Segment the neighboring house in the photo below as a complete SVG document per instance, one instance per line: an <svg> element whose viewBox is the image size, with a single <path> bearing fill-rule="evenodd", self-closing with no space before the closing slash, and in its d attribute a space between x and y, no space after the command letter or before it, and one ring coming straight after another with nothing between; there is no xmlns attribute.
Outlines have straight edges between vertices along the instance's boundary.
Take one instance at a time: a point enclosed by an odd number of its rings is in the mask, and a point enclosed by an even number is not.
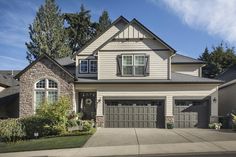
<svg viewBox="0 0 236 157"><path fill-rule="evenodd" d="M226 82L225 83L219 86L219 115L221 116L225 116L229 115L233 112L236 113L236 95L235 97L236 91L236 65L229 67L225 72L224 72L220 74L217 78L222 80Z"/></svg>
<svg viewBox="0 0 236 157"><path fill-rule="evenodd" d="M14 118L19 117L19 106L19 90L18 81L13 78L19 71L7 71L4 70L0 71L0 119L3 118Z"/></svg>
<svg viewBox="0 0 236 157"><path fill-rule="evenodd" d="M185 128L194 127L207 127L210 122L218 121L218 86L222 81L201 77L201 69L204 65L204 62L178 54L177 55L175 50L170 46L135 19L129 21L122 16L115 20L107 30L92 40L70 58L55 60L44 54L19 73L16 77L19 79L20 89L19 114L23 116L34 114L36 107L46 98L51 102L56 101L59 96L66 95L70 97L73 104L73 110L84 113L84 119L95 119L97 126L106 127L147 127L162 128L166 127L167 123L174 123L175 127Z"/></svg>

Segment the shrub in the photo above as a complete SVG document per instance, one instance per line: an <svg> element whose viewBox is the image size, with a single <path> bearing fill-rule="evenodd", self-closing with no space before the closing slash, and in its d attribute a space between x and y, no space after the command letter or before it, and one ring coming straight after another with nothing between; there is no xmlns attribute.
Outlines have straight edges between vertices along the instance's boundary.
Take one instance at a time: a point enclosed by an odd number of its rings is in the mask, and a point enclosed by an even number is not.
<svg viewBox="0 0 236 157"><path fill-rule="evenodd" d="M91 121L84 121L82 122L83 130L84 131L86 132L89 131L93 128L92 125Z"/></svg>
<svg viewBox="0 0 236 157"><path fill-rule="evenodd" d="M236 130L236 115L232 113L231 115L232 117L232 128L235 132Z"/></svg>
<svg viewBox="0 0 236 157"><path fill-rule="evenodd" d="M52 120L54 122L54 126L52 126L60 132L60 133L64 133L67 131L66 127L68 119L68 112L72 106L71 103L70 99L67 97L60 97L60 98L57 102L53 103L51 103L45 102L38 107L36 111L36 114L42 117L45 117Z"/></svg>
<svg viewBox="0 0 236 157"><path fill-rule="evenodd" d="M23 126L20 120L21 119L8 119L6 120L0 120L0 141L7 142L16 142L16 141L24 139L26 135L25 130L24 124Z"/></svg>
<svg viewBox="0 0 236 157"><path fill-rule="evenodd" d="M167 123L167 129L173 129L174 128L174 124L172 123Z"/></svg>
<svg viewBox="0 0 236 157"><path fill-rule="evenodd" d="M34 135L34 133L38 132L38 137L42 137L52 135L57 135L59 132L57 128L53 127L54 126L54 122L53 120L48 118L49 117L43 117L35 115L34 116L26 117L21 119L22 124L25 126L26 138L30 139L35 138Z"/></svg>
<svg viewBox="0 0 236 157"><path fill-rule="evenodd" d="M211 123L208 125L210 129L215 129L219 130L221 128L222 124L220 123Z"/></svg>

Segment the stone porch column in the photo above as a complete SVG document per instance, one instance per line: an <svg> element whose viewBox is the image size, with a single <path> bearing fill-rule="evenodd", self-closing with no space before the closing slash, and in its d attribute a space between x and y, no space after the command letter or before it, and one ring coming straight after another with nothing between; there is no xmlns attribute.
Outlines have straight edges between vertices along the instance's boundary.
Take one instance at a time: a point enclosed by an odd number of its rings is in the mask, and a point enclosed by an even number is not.
<svg viewBox="0 0 236 157"><path fill-rule="evenodd" d="M174 123L173 110L173 96L166 96L165 107L165 128L167 128L167 123Z"/></svg>

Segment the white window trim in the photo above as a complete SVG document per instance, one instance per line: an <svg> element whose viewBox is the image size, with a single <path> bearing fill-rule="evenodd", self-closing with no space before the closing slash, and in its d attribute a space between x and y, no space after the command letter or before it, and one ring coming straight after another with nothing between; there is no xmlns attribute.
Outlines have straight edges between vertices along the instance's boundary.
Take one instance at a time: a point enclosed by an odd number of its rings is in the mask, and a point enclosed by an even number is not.
<svg viewBox="0 0 236 157"><path fill-rule="evenodd" d="M142 76L145 74L142 75L143 74L139 75L141 74L136 74L135 69L136 66L143 66L145 70L145 55L134 55L134 63L133 61L134 65L133 66L134 70L133 68L134 76ZM142 64L136 64L135 61L135 57L137 56L143 56L144 58L144 63ZM145 73L145 71L143 72Z"/></svg>
<svg viewBox="0 0 236 157"><path fill-rule="evenodd" d="M128 54L123 54L122 57L122 76L128 76L133 76L133 74L129 75L126 74L124 75L123 71L123 67L126 66L132 66L133 68L134 62L134 57L133 59L134 55ZM124 64L124 57L126 56L131 56L132 58L132 64L131 65L129 64Z"/></svg>
<svg viewBox="0 0 236 157"><path fill-rule="evenodd" d="M91 72L91 63L92 61L96 61L98 63L97 60L89 60L89 73L96 74L97 72L98 71L94 72ZM97 71L98 69L98 64L97 65Z"/></svg>
<svg viewBox="0 0 236 157"><path fill-rule="evenodd" d="M84 73L88 73L89 69L88 63L89 63L87 59L83 59L79 60L79 73L84 74ZM87 71L86 72L82 72L81 69L81 63L82 61L86 61L87 63Z"/></svg>
<svg viewBox="0 0 236 157"><path fill-rule="evenodd" d="M36 105L37 107L36 100L36 92L39 91L44 91L45 93L45 100L48 99L48 92L51 91L57 91L57 100L59 97L59 85L58 81L55 80L50 78L44 78L40 79L37 81L36 82L34 85L34 108L33 106L34 110L34 115L36 112ZM40 80L44 80L43 79L45 80L45 88L37 88L36 85ZM49 88L49 80L51 80L57 83L57 88Z"/></svg>

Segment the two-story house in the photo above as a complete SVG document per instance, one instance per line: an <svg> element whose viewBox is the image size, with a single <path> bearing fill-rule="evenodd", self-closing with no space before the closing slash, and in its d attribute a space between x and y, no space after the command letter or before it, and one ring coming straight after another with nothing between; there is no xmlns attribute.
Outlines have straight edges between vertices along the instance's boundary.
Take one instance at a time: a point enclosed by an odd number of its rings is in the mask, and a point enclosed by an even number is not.
<svg viewBox="0 0 236 157"><path fill-rule="evenodd" d="M70 58L55 60L45 54L32 63L16 76L20 82L20 116L25 116L34 113L36 107L44 100L55 101L62 95L69 95L73 103L73 110L84 113L83 119L95 119L97 126L106 127L129 127L164 128L169 123L174 123L175 127L183 128L198 127L206 128L210 122L217 121L218 111L218 86L221 81L201 77L201 69L204 65L204 62L178 54L173 48L153 33L138 21L134 18L131 22L121 16L111 24L109 28L92 40Z"/></svg>

